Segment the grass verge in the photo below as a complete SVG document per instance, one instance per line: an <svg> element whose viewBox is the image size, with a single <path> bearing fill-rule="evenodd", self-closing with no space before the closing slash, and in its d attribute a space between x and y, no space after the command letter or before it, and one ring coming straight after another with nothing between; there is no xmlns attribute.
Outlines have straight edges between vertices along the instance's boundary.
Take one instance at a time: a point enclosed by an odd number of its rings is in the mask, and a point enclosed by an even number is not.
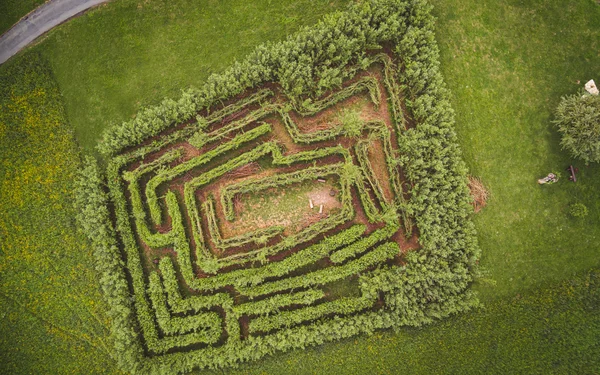
<svg viewBox="0 0 600 375"><path fill-rule="evenodd" d="M0 317L0 373L98 373L115 368L109 354L111 344L107 342L108 320L93 267L92 255L83 237L78 233L74 223L73 195L73 178L79 162L78 150L71 130L67 125L60 95L46 63L36 54L29 53L0 72L0 195Z"/></svg>
<svg viewBox="0 0 600 375"><path fill-rule="evenodd" d="M24 16L40 5L44 4L45 0L3 0L0 4L0 35L9 29Z"/></svg>

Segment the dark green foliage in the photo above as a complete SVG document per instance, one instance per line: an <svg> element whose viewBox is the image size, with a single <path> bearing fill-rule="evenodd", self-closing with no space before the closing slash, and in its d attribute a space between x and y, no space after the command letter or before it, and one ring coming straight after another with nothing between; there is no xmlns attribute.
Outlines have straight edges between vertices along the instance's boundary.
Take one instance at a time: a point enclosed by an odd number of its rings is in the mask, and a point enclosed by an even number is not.
<svg viewBox="0 0 600 375"><path fill-rule="evenodd" d="M123 272L124 267L115 237L114 230L110 224L107 194L102 190L103 181L95 159L91 157L86 157L77 182L76 191L76 206L78 210L77 221L91 242L96 262L96 268L100 276L100 284L108 304L112 308L109 312L112 322L111 329L116 348L119 365L124 369L134 372L139 368L142 351L134 329L133 318L134 313L130 302L128 287Z"/></svg>
<svg viewBox="0 0 600 375"><path fill-rule="evenodd" d="M556 110L554 122L562 136L561 141L562 148L567 150L573 157L581 159L587 164L591 162L600 162L600 96L579 93L563 97L560 102Z"/></svg>

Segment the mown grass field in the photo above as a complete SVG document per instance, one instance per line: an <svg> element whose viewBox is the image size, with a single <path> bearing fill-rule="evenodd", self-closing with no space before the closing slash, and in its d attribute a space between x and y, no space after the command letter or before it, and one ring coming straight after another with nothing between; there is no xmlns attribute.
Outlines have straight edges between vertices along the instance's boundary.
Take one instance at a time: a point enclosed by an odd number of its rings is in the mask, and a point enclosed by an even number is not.
<svg viewBox="0 0 600 375"><path fill-rule="evenodd" d="M35 54L27 54L16 64L3 68L0 77L0 205L0 303L1 308L0 373L60 373L101 372L114 367L108 353L107 342L108 322L93 266L92 255L83 236L78 233L74 221L75 213L71 203L73 182L79 163L78 149L64 114L61 96L45 61Z"/></svg>
<svg viewBox="0 0 600 375"><path fill-rule="evenodd" d="M7 30L20 19L28 13L44 3L46 0L3 0L0 4L0 34L4 33Z"/></svg>
<svg viewBox="0 0 600 375"><path fill-rule="evenodd" d="M435 1L438 23L438 42L440 46L442 70L453 95L453 106L457 115L457 129L466 161L473 175L480 176L489 189L492 198L488 206L475 219L482 250L481 264L495 285L487 283L476 286L483 300L488 301L570 277L573 273L599 264L598 246L600 235L597 224L600 218L600 168L593 166L587 167L560 150L558 134L551 124L552 114L561 96L579 90L584 82L597 76L600 44L600 30L594 26L600 19L600 6L594 1L579 1L567 4L552 1L500 2L489 1L448 3ZM568 204L580 201L590 207L590 215L583 221L574 220L567 215ZM534 181L552 171L562 173L562 180L556 185L539 187ZM572 163L580 169L578 184L569 183L565 168Z"/></svg>
<svg viewBox="0 0 600 375"><path fill-rule="evenodd" d="M573 161L560 149L558 135L551 125L552 111L562 95L574 92L588 79L597 78L600 43L600 6L594 1L434 1L441 63L457 117L457 130L467 165L488 187L492 197L487 207L475 217L482 253L483 276L475 286L486 308L424 328L382 333L269 358L231 373L277 374L292 371L297 374L372 373L593 373L600 368L598 274L587 271L599 266L600 168L575 162L580 169L578 184L568 183L564 169ZM129 119L141 106L154 103L190 85L200 85L211 72L218 72L262 42L281 39L298 28L315 22L324 14L343 7L345 1L276 3L268 1L244 2L140 1L116 0L51 32L41 43L0 67L0 174L2 182L0 193L0 301L0 370L4 373L117 373L107 351L108 324L93 270L93 261L83 239L75 231L73 211L70 207L72 181L81 153L91 152L102 130L112 122ZM591 213L582 221L567 216L568 204L578 201L587 205ZM563 177L557 185L538 187L534 180L551 171L560 171Z"/></svg>

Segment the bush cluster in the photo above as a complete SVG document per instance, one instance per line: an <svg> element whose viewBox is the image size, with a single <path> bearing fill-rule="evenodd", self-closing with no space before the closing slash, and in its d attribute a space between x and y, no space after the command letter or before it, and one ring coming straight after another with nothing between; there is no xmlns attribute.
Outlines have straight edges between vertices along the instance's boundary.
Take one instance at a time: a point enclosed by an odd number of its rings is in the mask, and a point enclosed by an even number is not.
<svg viewBox="0 0 600 375"><path fill-rule="evenodd" d="M561 141L562 148L567 150L573 157L581 159L587 164L591 162L600 162L600 96L579 93L563 97L560 102L557 108L554 122L562 136Z"/></svg>

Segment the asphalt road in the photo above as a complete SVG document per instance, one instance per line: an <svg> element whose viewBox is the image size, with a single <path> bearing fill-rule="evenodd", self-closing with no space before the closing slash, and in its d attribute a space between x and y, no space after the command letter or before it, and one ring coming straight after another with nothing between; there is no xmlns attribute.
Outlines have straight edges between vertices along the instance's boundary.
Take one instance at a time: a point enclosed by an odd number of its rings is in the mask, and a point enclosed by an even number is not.
<svg viewBox="0 0 600 375"><path fill-rule="evenodd" d="M0 65L37 38L59 24L96 5L106 2L110 0L51 0L42 5L24 17L5 33L0 36Z"/></svg>

